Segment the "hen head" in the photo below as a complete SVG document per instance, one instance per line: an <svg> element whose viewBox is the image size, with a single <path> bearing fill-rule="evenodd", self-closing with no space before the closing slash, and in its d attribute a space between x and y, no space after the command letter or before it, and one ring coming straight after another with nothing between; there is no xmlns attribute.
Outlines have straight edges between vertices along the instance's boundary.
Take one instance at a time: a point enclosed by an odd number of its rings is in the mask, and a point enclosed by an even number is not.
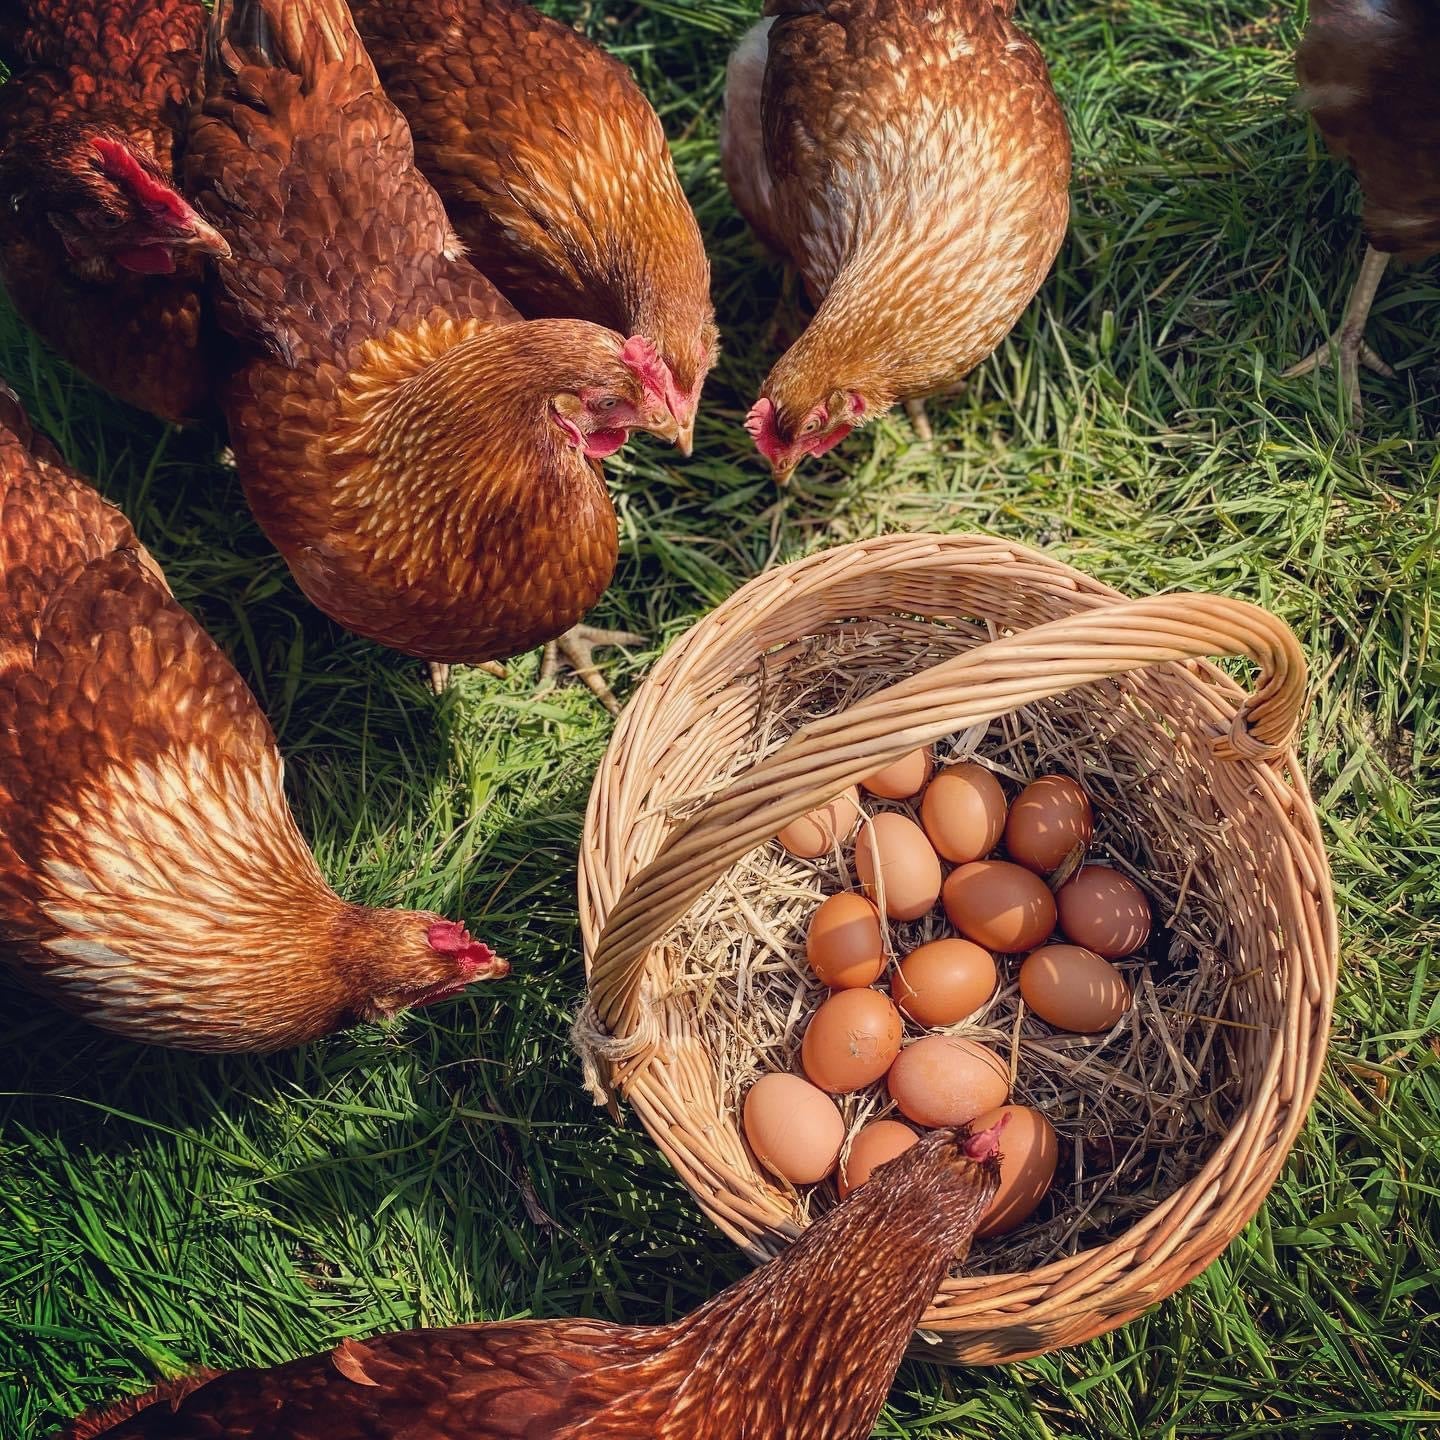
<svg viewBox="0 0 1440 1440"><path fill-rule="evenodd" d="M29 131L13 139L0 160L0 195L14 213L48 225L59 236L74 268L88 279L101 279L119 270L143 274L170 274L184 256L228 257L231 251L222 236L181 196L154 158L115 128L90 124L67 124Z"/></svg>
<svg viewBox="0 0 1440 1440"><path fill-rule="evenodd" d="M551 415L567 443L594 460L614 454L625 444L632 429L646 429L673 443L680 438L680 429L670 403L670 372L652 343L642 337L632 337L616 349L613 335L592 326L580 333L572 355L573 368L566 387L550 396Z"/></svg>
<svg viewBox="0 0 1440 1440"><path fill-rule="evenodd" d="M488 945L473 939L463 925L426 912L368 912L361 912L367 934L356 936L356 947L350 956L339 954L337 963L350 971L350 983L357 996L356 1009L362 1019L371 1020L389 1019L405 1010L429 1005L451 998L477 982L502 978L510 972L509 963L495 954ZM384 934L373 934L376 921L385 920Z"/></svg>
<svg viewBox="0 0 1440 1440"><path fill-rule="evenodd" d="M677 424L679 435L676 443L682 455L687 457L692 453L694 428L701 394L706 378L718 357L720 333L712 320L706 320L689 354L684 351L669 351L661 362L664 368L663 378L667 402Z"/></svg>
<svg viewBox="0 0 1440 1440"><path fill-rule="evenodd" d="M797 406L784 399L777 401L764 393L748 413L745 425L760 452L771 465L774 478L778 486L787 484L794 470L804 457L823 455L843 440L872 412L866 397L855 389L835 388L826 398L810 403L803 401Z"/></svg>

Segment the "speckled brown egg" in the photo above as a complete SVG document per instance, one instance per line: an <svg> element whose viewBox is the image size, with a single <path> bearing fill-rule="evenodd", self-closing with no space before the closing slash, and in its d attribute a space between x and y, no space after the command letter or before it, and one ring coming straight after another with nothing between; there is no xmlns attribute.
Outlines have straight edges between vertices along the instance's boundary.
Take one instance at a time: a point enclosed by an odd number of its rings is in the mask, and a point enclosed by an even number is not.
<svg viewBox="0 0 1440 1440"><path fill-rule="evenodd" d="M1056 922L1056 903L1048 887L1032 872L1019 865L1001 861L978 861L959 867L945 881L943 889L945 910L955 928L972 941L995 953L1011 953L1031 949L1050 937Z"/></svg>
<svg viewBox="0 0 1440 1440"><path fill-rule="evenodd" d="M890 999L879 991L861 988L836 991L816 1009L802 1040L802 1063L806 1074L815 1085L832 1094L850 1093L876 1081L886 1073L899 1050L903 1032L901 1017Z"/></svg>
<svg viewBox="0 0 1440 1440"><path fill-rule="evenodd" d="M1000 1183L995 1196L976 1232L977 1238L1010 1233L1032 1215L1051 1186L1057 1166L1058 1146L1054 1128L1043 1114L1031 1108L1006 1104L976 1117L971 1128L977 1133L994 1126L1004 1115L1006 1122L998 1137L1000 1156Z"/></svg>
<svg viewBox="0 0 1440 1440"><path fill-rule="evenodd" d="M889 918L906 921L917 919L933 907L941 892L942 874L939 860L921 828L906 816L884 812L867 820L856 837L855 860L857 874L867 894L883 907Z"/></svg>
<svg viewBox="0 0 1440 1440"><path fill-rule="evenodd" d="M828 803L794 821L779 832L778 841L788 852L798 857L813 859L830 853L836 844L845 845L854 834L860 818L858 791L852 786Z"/></svg>
<svg viewBox="0 0 1440 1440"><path fill-rule="evenodd" d="M1107 958L1118 958L1131 954L1147 942L1151 929L1151 909L1144 892L1127 876L1108 866L1086 865L1056 893L1060 927L1068 939Z"/></svg>
<svg viewBox="0 0 1440 1440"><path fill-rule="evenodd" d="M830 1097L797 1075L774 1073L762 1076L747 1093L742 1112L747 1141L761 1162L775 1174L795 1184L812 1184L826 1177L833 1169L846 1134L843 1119Z"/></svg>
<svg viewBox="0 0 1440 1440"><path fill-rule="evenodd" d="M918 1140L917 1134L903 1123L890 1120L878 1120L865 1125L852 1139L848 1153L840 1165L837 1181L841 1199L867 1182L876 1168L913 1146Z"/></svg>
<svg viewBox="0 0 1440 1440"><path fill-rule="evenodd" d="M927 747L914 751L862 780L861 785L867 792L878 797L894 800L908 799L921 791L930 777L932 766L931 754Z"/></svg>
<svg viewBox="0 0 1440 1440"><path fill-rule="evenodd" d="M843 892L831 896L820 905L812 917L806 939L807 962L819 980L834 990L869 986L882 974L886 964L881 920L875 904L864 896L853 892Z"/></svg>
<svg viewBox="0 0 1440 1440"><path fill-rule="evenodd" d="M1005 1102L1009 1088L1008 1071L997 1053L975 1042L949 1036L934 1034L921 1038L901 1051L890 1069L886 1084L901 1113L919 1125L931 1127L959 1125Z"/></svg>
<svg viewBox="0 0 1440 1440"><path fill-rule="evenodd" d="M891 976L891 993L898 1007L912 1019L926 1026L951 1026L975 1012L994 992L998 974L992 955L971 941L944 937L919 946L902 960Z"/></svg>
<svg viewBox="0 0 1440 1440"><path fill-rule="evenodd" d="M1034 951L1021 965L1018 980L1022 999L1040 1018L1062 1029L1085 1034L1107 1031L1130 1006L1130 990L1122 975L1108 960L1079 945L1053 944Z"/></svg>
<svg viewBox="0 0 1440 1440"><path fill-rule="evenodd" d="M1004 830L1007 806L1003 789L991 772L978 764L968 762L945 768L926 789L921 806L921 818L925 831L936 851L949 862L964 863L982 858L995 848Z"/></svg>
<svg viewBox="0 0 1440 1440"><path fill-rule="evenodd" d="M1093 816L1089 798L1077 782L1066 775L1044 776L1027 786L1010 807L1004 834L1005 848L1011 859L1040 874L1047 875L1056 870L1077 847L1089 845L1093 832Z"/></svg>

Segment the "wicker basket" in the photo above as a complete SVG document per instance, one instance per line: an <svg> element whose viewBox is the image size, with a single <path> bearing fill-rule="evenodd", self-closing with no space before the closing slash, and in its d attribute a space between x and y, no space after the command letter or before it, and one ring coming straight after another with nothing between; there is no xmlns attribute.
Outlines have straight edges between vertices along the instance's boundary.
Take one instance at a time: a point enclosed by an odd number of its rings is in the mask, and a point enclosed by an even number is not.
<svg viewBox="0 0 1440 1440"><path fill-rule="evenodd" d="M1084 1341L1126 1322L1179 1288L1212 1261L1258 1210L1302 1124L1324 1060L1336 977L1336 923L1326 858L1303 774L1290 745L1304 697L1305 663L1291 631L1263 611L1238 601L1185 593L1132 600L1037 552L980 536L900 535L840 547L762 575L745 586L669 650L624 711L593 787L581 855L580 902L590 993L575 1034L596 1098L628 1101L712 1220L756 1261L784 1246L804 1221L797 1195L778 1189L746 1148L696 1016L693 993L676 991L676 926L719 878L795 818L910 750L1036 705L1103 707L1118 744L1147 757L1171 780L1162 802L1187 825L1184 795L1193 795L1203 863L1231 918L1222 946L1240 1038L1231 1047L1237 1098L1228 1128L1186 1183L1117 1237L1027 1272L948 1279L922 1321L928 1358L957 1363L1003 1363ZM773 744L761 743L768 693L817 635L840 627L881 632L926 653L925 667ZM1250 697L1203 656L1248 656L1260 666L1259 686ZM941 637L941 664L921 639Z"/></svg>

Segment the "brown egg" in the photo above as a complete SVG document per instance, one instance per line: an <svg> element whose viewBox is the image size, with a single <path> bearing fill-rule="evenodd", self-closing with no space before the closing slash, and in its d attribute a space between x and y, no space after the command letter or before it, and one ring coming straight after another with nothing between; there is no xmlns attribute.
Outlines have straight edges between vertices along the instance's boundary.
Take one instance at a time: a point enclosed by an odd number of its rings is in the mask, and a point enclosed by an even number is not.
<svg viewBox="0 0 1440 1440"><path fill-rule="evenodd" d="M1008 1071L999 1056L982 1045L952 1036L928 1035L906 1047L892 1064L887 1082L891 1094L902 1113L914 1122L929 1127L960 1125L1006 1101L1009 1088Z"/></svg>
<svg viewBox="0 0 1440 1440"><path fill-rule="evenodd" d="M894 800L907 799L919 793L930 777L932 762L928 747L914 751L862 780L861 785L868 792L879 797Z"/></svg>
<svg viewBox="0 0 1440 1440"><path fill-rule="evenodd" d="M821 1180L832 1171L845 1136L845 1124L833 1100L799 1076L774 1072L761 1077L745 1096L743 1118L746 1137L759 1160L773 1173L795 1184L809 1184Z"/></svg>
<svg viewBox="0 0 1440 1440"><path fill-rule="evenodd" d="M838 1187L841 1199L867 1182L875 1169L914 1145L919 1137L907 1126L897 1121L879 1120L865 1125L852 1140L847 1156L841 1163L838 1176Z"/></svg>
<svg viewBox="0 0 1440 1440"><path fill-rule="evenodd" d="M1031 1216L1051 1186L1057 1165L1058 1151L1056 1134L1048 1119L1038 1111L1023 1106L1005 1105L976 1117L971 1126L975 1133L990 1128L1004 1115L1006 1122L999 1135L1000 1165L1000 1183L995 1197L976 1231L977 1238L1008 1233Z"/></svg>
<svg viewBox="0 0 1440 1440"><path fill-rule="evenodd" d="M1026 787L1011 805L1004 834L1005 846L1011 859L1040 874L1049 875L1079 846L1088 845L1093 835L1093 816L1089 798L1077 782L1066 776L1043 776Z"/></svg>
<svg viewBox="0 0 1440 1440"><path fill-rule="evenodd" d="M1053 944L1036 950L1023 962L1019 974L1019 991L1026 1004L1042 1019L1062 1029L1078 1033L1093 1033L1108 1030L1130 1006L1130 990L1122 975L1108 960L1078 945Z"/></svg>
<svg viewBox="0 0 1440 1440"><path fill-rule="evenodd" d="M1068 939L1107 958L1117 958L1131 954L1147 942L1151 929L1151 909L1144 893L1131 879L1108 866L1086 865L1056 893L1060 927Z"/></svg>
<svg viewBox="0 0 1440 1440"><path fill-rule="evenodd" d="M855 862L858 875L867 893L879 904L881 886L877 885L875 861L878 853L880 878L883 882L883 901L886 915L899 920L915 920L933 908L941 889L942 876L939 860L920 827L907 817L893 813L883 813L872 817L861 829L855 844Z"/></svg>
<svg viewBox="0 0 1440 1440"><path fill-rule="evenodd" d="M877 990L861 988L836 991L816 1009L802 1040L802 1061L807 1077L822 1089L833 1094L849 1093L873 1083L886 1073L899 1050L903 1031L901 1016L888 998Z"/></svg>
<svg viewBox="0 0 1440 1440"><path fill-rule="evenodd" d="M966 937L993 952L1010 953L1031 949L1050 937L1056 924L1056 903L1049 889L1035 874L1021 866L1001 861L980 861L960 866L944 883L944 907L953 925Z"/></svg>
<svg viewBox="0 0 1440 1440"><path fill-rule="evenodd" d="M920 946L902 960L890 979L892 995L900 1009L918 1023L929 1026L953 1025L976 1011L993 993L998 976L992 955L970 941L943 937Z"/></svg>
<svg viewBox="0 0 1440 1440"><path fill-rule="evenodd" d="M944 769L926 789L921 806L921 816L925 831L937 852L950 862L965 863L987 856L999 842L1006 820L1006 802L1003 790L991 772L978 764L967 762Z"/></svg>
<svg viewBox="0 0 1440 1440"><path fill-rule="evenodd" d="M825 805L792 822L778 833L778 840L787 851L801 858L818 858L831 852L836 843L843 845L853 836L860 817L858 791L852 786Z"/></svg>
<svg viewBox="0 0 1440 1440"><path fill-rule="evenodd" d="M811 919L806 942L807 959L811 969L822 983L834 989L870 986L885 969L882 926L878 910L869 899L854 892L843 892L831 896L821 904Z"/></svg>

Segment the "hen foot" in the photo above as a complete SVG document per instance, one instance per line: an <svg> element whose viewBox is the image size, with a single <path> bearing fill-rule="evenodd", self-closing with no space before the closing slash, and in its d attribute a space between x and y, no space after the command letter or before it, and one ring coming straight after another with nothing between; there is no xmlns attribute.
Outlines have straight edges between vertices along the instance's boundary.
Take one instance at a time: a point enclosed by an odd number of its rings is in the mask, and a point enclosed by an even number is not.
<svg viewBox="0 0 1440 1440"><path fill-rule="evenodd" d="M1360 389L1359 370L1361 366L1385 377L1393 377L1394 372L1364 339L1364 327L1390 257L1367 246L1367 252L1337 331L1307 357L1282 372L1282 379L1299 378L1334 362L1350 407L1352 422L1358 425L1363 416L1363 402Z"/></svg>
<svg viewBox="0 0 1440 1440"><path fill-rule="evenodd" d="M450 664L438 662L427 662L430 687L436 695L443 695L448 687L452 668ZM493 661L477 663L474 668L501 679L505 678L507 673L503 665Z"/></svg>
<svg viewBox="0 0 1440 1440"><path fill-rule="evenodd" d="M928 415L924 399L912 399L904 402L904 407L917 438L924 444L933 440L933 431Z"/></svg>
<svg viewBox="0 0 1440 1440"><path fill-rule="evenodd" d="M627 631L599 629L583 625L577 625L545 647L537 691L542 693L554 684L563 657L572 671L592 692L611 715L619 715L620 705L594 661L594 648L605 646L636 646L648 643L647 637Z"/></svg>

